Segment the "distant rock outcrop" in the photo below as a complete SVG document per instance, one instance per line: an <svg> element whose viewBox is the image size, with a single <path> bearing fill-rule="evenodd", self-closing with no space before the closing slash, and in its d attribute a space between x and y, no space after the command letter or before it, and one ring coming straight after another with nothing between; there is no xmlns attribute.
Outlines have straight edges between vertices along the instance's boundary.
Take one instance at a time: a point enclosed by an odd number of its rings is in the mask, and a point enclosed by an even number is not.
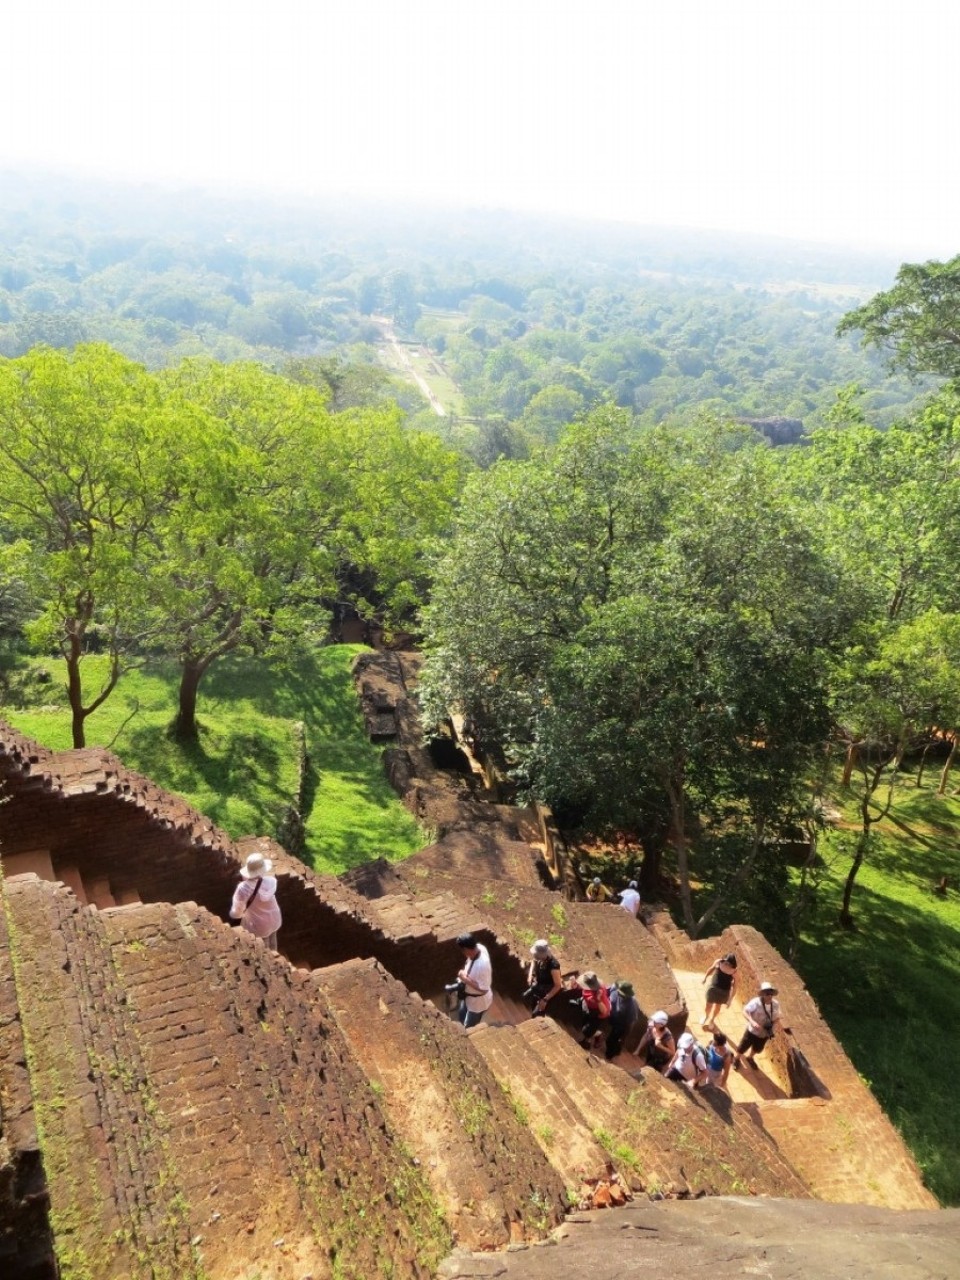
<svg viewBox="0 0 960 1280"><path fill-rule="evenodd" d="M738 418L737 422L751 427L775 445L795 444L806 436L806 431L802 420L784 417L774 417L750 418L744 417Z"/></svg>

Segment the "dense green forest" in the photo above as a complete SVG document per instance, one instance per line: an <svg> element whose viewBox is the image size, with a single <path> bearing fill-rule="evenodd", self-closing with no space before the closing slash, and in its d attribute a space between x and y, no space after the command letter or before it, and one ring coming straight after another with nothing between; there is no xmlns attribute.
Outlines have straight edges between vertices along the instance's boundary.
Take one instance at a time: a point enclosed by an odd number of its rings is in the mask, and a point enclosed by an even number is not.
<svg viewBox="0 0 960 1280"><path fill-rule="evenodd" d="M897 264L880 258L755 238L653 231L612 224L534 220L520 215L371 209L351 205L290 208L140 190L66 187L7 173L0 219L0 355L16 357L40 342L57 348L101 340L154 369L199 354L222 360L254 358L277 370L306 356L325 366L342 406L394 398L424 427L437 431L485 465L500 455L522 456L594 405L609 399L656 422L694 407L751 418L793 420L787 434L823 422L839 386L862 385L872 422L884 427L916 399L917 386L888 372L851 337L838 341L834 330L841 315L889 281ZM442 418L430 409L412 379L397 376L396 346L385 339L384 319L441 392Z"/></svg>
<svg viewBox="0 0 960 1280"><path fill-rule="evenodd" d="M937 1091L907 1087L905 1055L868 1063L891 998L873 942L903 935L896 1003L906 1044L923 1044L933 990L946 1027L960 1028L957 885L960 827L950 768L960 731L960 267L956 261L901 266L794 247L477 215L395 214L384 222L357 208L284 210L119 191L113 201L21 180L0 218L0 677L4 709L21 723L75 745L125 734L130 763L182 781L180 789L214 806L216 788L251 785L242 818L278 832L298 741L351 730L334 696L316 694L323 650L348 612L415 636L427 653L422 699L428 725L460 710L479 747L500 754L518 794L551 802L568 829L636 855L648 895L665 895L693 936L747 918L795 958L907 1134L941 1198L960 1202L960 1172ZM307 813L304 855L333 871L367 855L362 823L321 849L316 814ZM277 768L245 770L245 760L267 745ZM259 725L248 735L224 706L233 700Z"/></svg>

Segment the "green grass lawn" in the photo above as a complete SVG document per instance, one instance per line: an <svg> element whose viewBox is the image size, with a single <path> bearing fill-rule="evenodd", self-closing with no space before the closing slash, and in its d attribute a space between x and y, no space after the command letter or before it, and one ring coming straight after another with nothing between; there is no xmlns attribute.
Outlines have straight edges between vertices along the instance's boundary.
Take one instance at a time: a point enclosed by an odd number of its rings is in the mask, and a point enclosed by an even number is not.
<svg viewBox="0 0 960 1280"><path fill-rule="evenodd" d="M198 713L201 730L197 744L177 744L167 732L176 704L177 668L164 663L126 674L110 698L87 720L87 744L110 747L128 767L184 797L231 835L276 834L279 819L296 793L298 772L296 722L304 724L309 761L305 781L306 860L319 871L335 874L376 857L403 858L422 846L427 839L387 783L380 764L380 750L367 741L349 667L360 646L321 647L290 665L251 659L227 659L212 667L201 685ZM42 744L59 750L71 747L70 723L62 681L62 665L51 659L25 663L2 710L3 718ZM46 685L29 679L29 671L44 667L53 677ZM89 659L88 677L92 688L99 659Z"/></svg>
<svg viewBox="0 0 960 1280"><path fill-rule="evenodd" d="M823 839L821 850L828 867L818 893L816 911L804 930L797 962L802 975L832 1029L911 1148L933 1193L945 1204L960 1205L960 1115L956 1079L960 1053L960 801L956 796L936 797L937 774L934 770L921 790L905 777L890 817L881 824L877 841L859 875L852 905L857 927L852 933L836 924L844 880L850 864L849 837L855 831L856 815L850 796L839 793L830 797L844 813L844 825ZM945 898L932 892L942 875L950 876L951 888Z"/></svg>

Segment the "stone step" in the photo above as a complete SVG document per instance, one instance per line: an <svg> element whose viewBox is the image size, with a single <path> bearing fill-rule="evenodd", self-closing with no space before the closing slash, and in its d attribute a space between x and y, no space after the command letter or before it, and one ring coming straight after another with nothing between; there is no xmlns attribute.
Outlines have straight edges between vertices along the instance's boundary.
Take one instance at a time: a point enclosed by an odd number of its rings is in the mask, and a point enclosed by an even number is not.
<svg viewBox="0 0 960 1280"><path fill-rule="evenodd" d="M116 901L112 893L109 878L104 876L91 878L84 881L86 896L89 904L99 909L103 909L116 906Z"/></svg>
<svg viewBox="0 0 960 1280"><path fill-rule="evenodd" d="M546 1167L525 1122L508 1103L482 1056L474 1051L474 1036L431 1004L410 993L374 960L357 961L314 971L312 977L329 998L335 1018L366 1072L383 1091L385 1108L391 1122L410 1149L415 1149L435 1193L462 1246L479 1250L502 1248L519 1238L539 1238L561 1219L563 1182ZM539 1203L531 1203L530 1186L537 1188Z"/></svg>
<svg viewBox="0 0 960 1280"><path fill-rule="evenodd" d="M54 881L59 877L55 875L49 850L44 849L0 855L4 875L9 878L20 874L31 873L46 881Z"/></svg>
<svg viewBox="0 0 960 1280"><path fill-rule="evenodd" d="M602 1171L608 1158L607 1154L594 1137L591 1124L573 1102L562 1081L545 1068L535 1048L516 1026L481 1023L470 1035L470 1042L485 1059L502 1088L512 1100L518 1114L527 1124L544 1154L567 1185L575 1185L581 1174L596 1175ZM554 1027L558 1036L565 1034Z"/></svg>
<svg viewBox="0 0 960 1280"><path fill-rule="evenodd" d="M57 869L56 878L70 888L79 902L83 905L87 905L88 899L86 891L79 868L75 864L60 865Z"/></svg>
<svg viewBox="0 0 960 1280"><path fill-rule="evenodd" d="M648 1191L669 1190L684 1194L755 1194L804 1196L808 1193L804 1183L744 1108L736 1108L722 1091L711 1089L696 1094L648 1069L630 1074L581 1049L573 1038L548 1017L521 1023L516 1030L540 1058L543 1070L562 1084L574 1108L623 1175Z"/></svg>
<svg viewBox="0 0 960 1280"><path fill-rule="evenodd" d="M31 1051L31 1077L53 1218L58 1224L57 1250L81 1262L89 1274L105 1278L152 1275L156 1269L191 1277L189 1232L177 1207L178 1189L157 1141L135 1035L124 1023L122 995L112 980L112 966L97 914L81 907L67 887L26 878L4 885L14 951L19 1010ZM131 1258L148 1259L142 1267L131 1267Z"/></svg>

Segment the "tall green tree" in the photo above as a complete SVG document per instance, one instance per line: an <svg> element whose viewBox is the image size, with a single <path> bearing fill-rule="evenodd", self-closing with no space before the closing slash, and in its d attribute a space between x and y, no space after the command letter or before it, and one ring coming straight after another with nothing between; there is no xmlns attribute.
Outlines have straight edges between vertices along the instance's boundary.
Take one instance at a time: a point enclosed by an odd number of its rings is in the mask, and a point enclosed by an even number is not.
<svg viewBox="0 0 960 1280"><path fill-rule="evenodd" d="M648 888L655 889L663 834L675 852L685 924L695 934L717 908L717 898L744 880L774 831L801 805L804 769L826 734L826 654L835 646L842 621L830 605L836 577L804 528L800 510L778 484L775 464L766 450L740 450L726 433L635 432L623 412L603 409L568 434L548 461L496 467L468 489L458 535L439 571L428 616L427 708L435 714L454 705L504 747L530 791L554 803L576 806L594 826L627 824L651 833L643 865ZM703 877L705 844L722 842L732 858L713 860L711 891L695 902L693 865Z"/></svg>
<svg viewBox="0 0 960 1280"><path fill-rule="evenodd" d="M106 346L90 345L68 353L40 347L17 359L0 363L0 501L8 527L30 546L37 593L43 608L28 630L37 646L58 648L64 659L74 747L85 746L85 719L111 694L126 664L135 660L151 631L148 604L161 562L153 531L171 505L170 464L176 432L155 379L139 366ZM95 647L109 656L106 678L94 692L84 688L84 660Z"/></svg>
<svg viewBox="0 0 960 1280"><path fill-rule="evenodd" d="M176 460L176 501L157 531L166 562L166 580L156 619L168 646L177 654L181 675L174 732L180 738L197 736L197 697L203 677L215 661L236 650L258 652L302 634L320 620L322 597L331 595L336 557L325 541L346 507L347 485L343 452L330 428L323 395L310 387L294 384L252 363L223 364L191 359L164 376L167 403L180 420L185 446Z"/></svg>

